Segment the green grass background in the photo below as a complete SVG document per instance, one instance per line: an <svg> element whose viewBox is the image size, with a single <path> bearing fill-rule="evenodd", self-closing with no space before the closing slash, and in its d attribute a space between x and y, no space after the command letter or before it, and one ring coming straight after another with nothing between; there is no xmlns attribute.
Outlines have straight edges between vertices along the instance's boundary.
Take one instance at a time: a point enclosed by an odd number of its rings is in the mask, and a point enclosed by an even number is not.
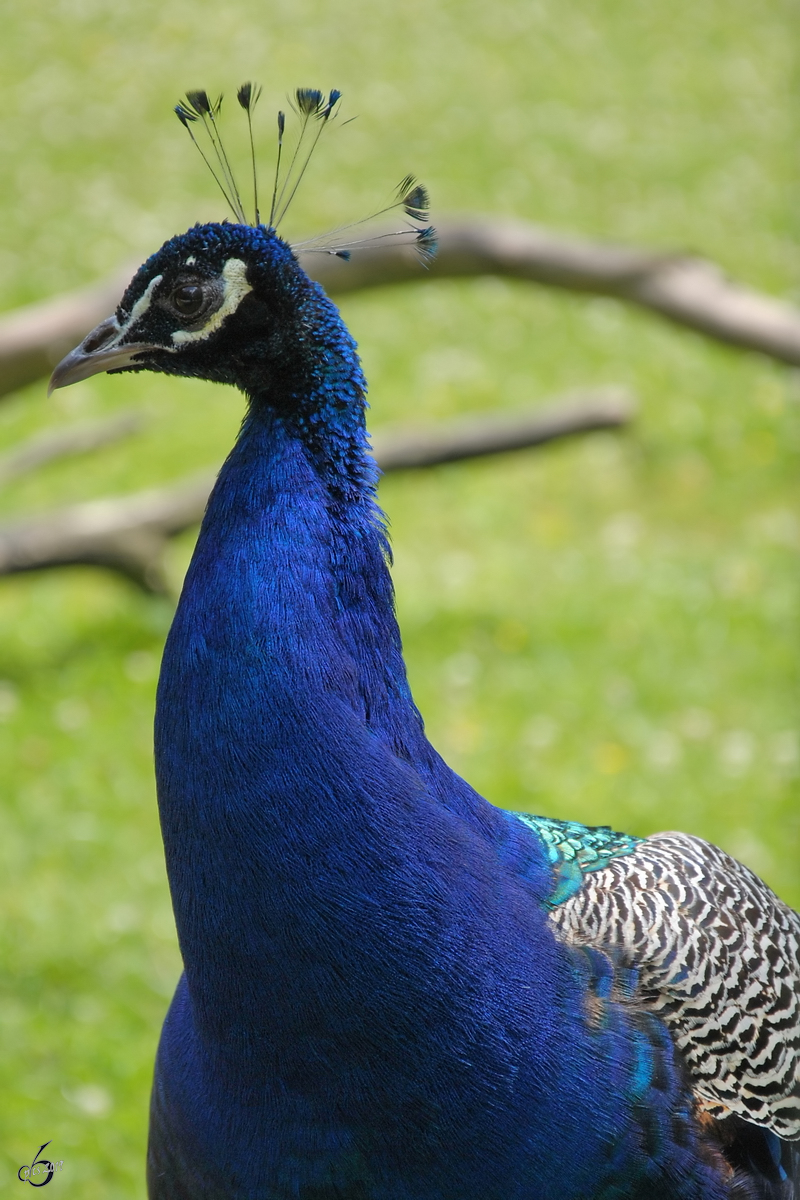
<svg viewBox="0 0 800 1200"><path fill-rule="evenodd" d="M493 802L643 832L675 826L709 837L743 858L794 904L800 903L797 512L800 390L796 374L757 356L726 349L609 301L561 295L488 278L379 291L346 299L343 313L360 341L371 388L373 426L537 403L570 386L621 382L636 389L642 409L634 430L536 452L385 480L381 492L394 535L399 610L413 686L434 742ZM265 83L259 149L269 178L274 110L295 84L342 87L351 124L329 132L299 196L286 232L319 230L377 207L406 170L430 184L436 210L516 215L587 236L703 251L750 285L798 301L796 8L787 0L598 0L437 0L326 5L319 0L120 0L50 0L29 5L0 4L0 307L7 309L79 284L148 253L191 221L224 215L210 179L169 110L186 86L229 91L249 76ZM13 1193L16 1171L47 1138L64 1165L51 1194L83 1199L142 1197L147 1092L158 1029L179 969L156 818L151 759L151 718L158 661L172 608L99 571L75 570L0 582L0 890L2 894L0 1109L0 1184ZM162 483L221 460L241 418L241 398L227 389L145 376L91 379L47 400L39 383L0 405L0 449L38 430L137 405L150 417L144 433L98 454L45 469L2 492L0 515ZM188 536L171 549L176 587L192 546ZM244 129L229 121L233 153L244 151Z"/></svg>

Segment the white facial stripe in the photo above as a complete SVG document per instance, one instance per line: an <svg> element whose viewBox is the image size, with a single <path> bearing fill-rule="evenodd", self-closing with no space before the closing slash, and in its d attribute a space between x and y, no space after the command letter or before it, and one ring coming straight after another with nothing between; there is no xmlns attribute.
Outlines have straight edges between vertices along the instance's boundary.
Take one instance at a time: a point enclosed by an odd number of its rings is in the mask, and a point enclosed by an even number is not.
<svg viewBox="0 0 800 1200"><path fill-rule="evenodd" d="M187 257L185 264L187 266L196 265L196 259L194 255Z"/></svg>
<svg viewBox="0 0 800 1200"><path fill-rule="evenodd" d="M227 260L223 268L222 277L224 283L223 302L202 328L194 331L178 330L171 335L175 346L204 340L219 328L227 316L236 311L244 296L253 289L246 279L246 265L243 260L232 258Z"/></svg>
<svg viewBox="0 0 800 1200"><path fill-rule="evenodd" d="M127 320L120 330L111 346L122 340L127 332L147 311L151 304L154 290L163 279L163 275L157 275L151 280L142 296L136 301Z"/></svg>

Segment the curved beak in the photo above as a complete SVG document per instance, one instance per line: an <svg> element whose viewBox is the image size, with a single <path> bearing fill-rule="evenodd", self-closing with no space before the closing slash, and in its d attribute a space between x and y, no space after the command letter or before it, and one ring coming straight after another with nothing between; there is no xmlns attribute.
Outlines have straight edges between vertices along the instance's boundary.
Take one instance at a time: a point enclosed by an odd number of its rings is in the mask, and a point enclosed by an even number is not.
<svg viewBox="0 0 800 1200"><path fill-rule="evenodd" d="M166 349L162 346L143 343L119 343L122 332L116 317L112 315L101 323L86 337L82 343L61 360L53 372L48 387L48 396L56 389L65 387L99 373L134 365L139 355L145 352Z"/></svg>

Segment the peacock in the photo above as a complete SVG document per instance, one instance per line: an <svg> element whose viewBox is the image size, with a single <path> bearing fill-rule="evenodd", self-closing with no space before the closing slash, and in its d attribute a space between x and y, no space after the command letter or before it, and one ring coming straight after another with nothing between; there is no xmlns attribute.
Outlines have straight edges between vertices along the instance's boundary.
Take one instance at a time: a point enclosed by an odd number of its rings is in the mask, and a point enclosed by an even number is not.
<svg viewBox="0 0 800 1200"><path fill-rule="evenodd" d="M339 110L340 93L303 88L292 99L300 125L294 150L283 155L285 116L278 117L278 160L268 220L261 219L253 154L254 218L249 221L220 134L220 101L191 91L175 111L207 159L235 220L200 224L169 240L138 270L116 310L55 368L52 388L107 371L153 371L233 385L246 394L246 416L210 498L165 648L156 703L155 758L161 828L184 971L163 1025L154 1073L147 1168L150 1200L796 1200L800 1197L800 918L745 866L695 836L668 832L645 838L496 808L452 771L429 742L407 681L389 571L390 553L365 426L365 384L356 347L336 309L277 231L322 132ZM407 177L396 197L405 236L427 257L435 243L425 188ZM349 226L300 248L345 256L369 238ZM251 130L258 88L246 83L237 95Z"/></svg>

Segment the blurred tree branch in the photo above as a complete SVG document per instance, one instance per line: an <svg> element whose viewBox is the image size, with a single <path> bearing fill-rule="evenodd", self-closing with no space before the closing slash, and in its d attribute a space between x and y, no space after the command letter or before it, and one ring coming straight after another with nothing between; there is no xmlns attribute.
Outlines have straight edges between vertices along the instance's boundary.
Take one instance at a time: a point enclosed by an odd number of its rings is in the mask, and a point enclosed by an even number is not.
<svg viewBox="0 0 800 1200"><path fill-rule="evenodd" d="M386 429L375 434L372 439L375 458L383 472L423 468L445 463L537 446L578 434L623 426L633 418L635 400L627 390L616 386L569 393L544 407L504 414L454 419L427 426Z"/></svg>
<svg viewBox="0 0 800 1200"><path fill-rule="evenodd" d="M163 561L167 540L200 522L215 475L214 471L169 487L72 505L0 525L0 576L69 565L98 565L119 572L150 593L166 593L169 589ZM551 407L511 414L442 422L427 428L390 430L374 435L374 455L384 472L415 468L540 445L575 434L625 425L633 416L633 399L623 389L610 388L571 394Z"/></svg>
<svg viewBox="0 0 800 1200"><path fill-rule="evenodd" d="M525 222L464 217L437 222L440 238L438 255L427 272L409 247L390 247L363 253L348 263L330 256L319 263L303 263L331 294L416 279L500 275L576 292L608 296L654 311L682 326L740 348L754 350L793 365L800 365L800 311L778 300L728 280L717 265L699 257L675 253L663 253L567 237Z"/></svg>
<svg viewBox="0 0 800 1200"><path fill-rule="evenodd" d="M135 412L125 412L109 417L39 433L0 456L0 486L56 460L94 451L139 431L145 423L145 415Z"/></svg>
<svg viewBox="0 0 800 1200"><path fill-rule="evenodd" d="M570 238L524 222L483 218L448 218L439 223L440 244L437 258L428 270L421 266L412 247L386 245L355 253L349 262L324 254L301 254L304 267L332 294L416 280L487 275L506 276L571 291L608 296L651 310L681 325L728 344L760 352L786 363L800 366L800 312L785 303L728 280L717 265L694 256L656 252ZM83 290L20 309L0 318L0 396L49 373L60 358L115 307L135 268L127 267L108 280Z"/></svg>
<svg viewBox="0 0 800 1200"><path fill-rule="evenodd" d="M54 366L71 349L105 316L114 311L135 269L125 267L110 278L92 286L18 309L0 317L0 395L7 394L51 373Z"/></svg>

